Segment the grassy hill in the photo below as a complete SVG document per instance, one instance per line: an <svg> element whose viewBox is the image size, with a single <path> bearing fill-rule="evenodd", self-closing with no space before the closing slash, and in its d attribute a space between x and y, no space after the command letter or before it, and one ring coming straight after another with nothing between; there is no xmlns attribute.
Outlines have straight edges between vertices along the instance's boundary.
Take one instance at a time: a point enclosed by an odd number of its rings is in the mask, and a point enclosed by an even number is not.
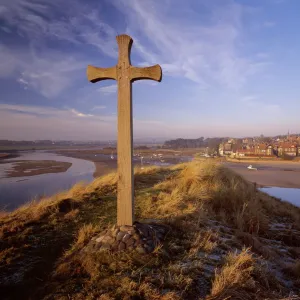
<svg viewBox="0 0 300 300"><path fill-rule="evenodd" d="M209 161L198 161L167 168L150 167L142 170L135 170L135 210L138 221L146 222L150 219L154 219L169 226L171 230L166 237L163 247L157 248L152 254L142 255L132 252L113 254L107 252L87 253L83 250L94 235L116 222L116 185L117 177L115 173L97 179L89 185L79 184L69 190L37 203L30 203L9 214L3 212L0 219L0 287L2 299L200 299L299 299L300 281L300 209L255 190L254 186L223 166Z"/></svg>

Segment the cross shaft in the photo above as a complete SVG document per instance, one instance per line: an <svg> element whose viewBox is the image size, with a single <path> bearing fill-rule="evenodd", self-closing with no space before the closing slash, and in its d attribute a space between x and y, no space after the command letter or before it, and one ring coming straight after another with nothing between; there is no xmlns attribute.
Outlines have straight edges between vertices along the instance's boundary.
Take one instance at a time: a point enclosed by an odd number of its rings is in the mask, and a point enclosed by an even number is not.
<svg viewBox="0 0 300 300"><path fill-rule="evenodd" d="M132 82L137 80L146 79L161 81L162 73L160 65L141 68L132 66L130 62L130 53L133 40L127 35L120 35L116 37L119 50L119 56L117 65L110 68L99 68L88 65L87 72L88 80L94 83L102 80L109 79L117 80L118 90L118 130L117 149L118 171L118 184L117 207L117 223L119 226L124 225L133 225L134 221L134 181L132 157L133 151L132 97Z"/></svg>

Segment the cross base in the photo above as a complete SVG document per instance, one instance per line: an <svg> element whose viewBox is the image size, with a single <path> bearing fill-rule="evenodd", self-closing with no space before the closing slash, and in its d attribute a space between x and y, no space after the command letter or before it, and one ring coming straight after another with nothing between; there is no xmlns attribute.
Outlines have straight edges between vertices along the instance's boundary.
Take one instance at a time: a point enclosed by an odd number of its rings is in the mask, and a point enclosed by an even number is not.
<svg viewBox="0 0 300 300"><path fill-rule="evenodd" d="M105 230L98 235L92 238L91 242L87 246L84 250L87 251L108 251L112 252L131 251L135 251L141 254L147 254L153 252L156 247L162 244L165 236L169 229L168 227L160 224L145 224L136 222L133 226L123 225L125 226L119 226L115 225Z"/></svg>

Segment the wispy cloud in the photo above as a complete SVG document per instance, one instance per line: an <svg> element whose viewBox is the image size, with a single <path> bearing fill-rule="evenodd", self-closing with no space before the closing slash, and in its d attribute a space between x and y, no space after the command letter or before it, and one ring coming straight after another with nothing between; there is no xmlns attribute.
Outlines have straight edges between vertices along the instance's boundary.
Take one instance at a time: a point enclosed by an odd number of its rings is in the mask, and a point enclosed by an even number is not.
<svg viewBox="0 0 300 300"><path fill-rule="evenodd" d="M95 106L91 109L92 111L105 109L107 107L102 105L101 105L99 106Z"/></svg>
<svg viewBox="0 0 300 300"><path fill-rule="evenodd" d="M105 94L109 94L116 93L117 89L117 84L112 84L107 86L101 87L99 88L98 91Z"/></svg>
<svg viewBox="0 0 300 300"><path fill-rule="evenodd" d="M17 81L26 89L32 89L48 98L52 98L57 96L68 88L76 84L75 80L90 62L81 55L71 50L71 52L51 50L47 45L49 41L61 41L78 45L89 45L99 50L104 54L108 56L116 57L117 53L117 45L115 41L116 32L113 28L103 22L100 17L100 12L87 5L83 5L78 1L68 0L59 3L48 0L2 0L0 7L0 21L4 25L0 27L0 31L12 30L24 39L29 40L29 46L8 47L0 43L0 77L17 77Z"/></svg>
<svg viewBox="0 0 300 300"><path fill-rule="evenodd" d="M189 3L183 3L179 0L158 2L145 0L141 1L133 0L129 2L125 0L113 0L112 2L125 18L128 25L127 32L134 37L134 45L144 62L140 63L146 65L160 63L163 69L164 75L185 78L194 82L203 88L219 85L231 89L240 89L249 77L262 71L268 66L261 56L259 62L255 56L251 57L242 55L238 46L245 41L242 20L247 11L243 6L232 1L222 1L221 4L198 1L204 10L211 11L208 22L190 22L190 17L195 18L194 12ZM77 45L91 45L106 55L113 57L117 57L117 46L115 40L117 33L116 29L104 22L99 10L95 10L91 5L69 0L59 4L49 0L40 1L36 0L5 0L0 17L4 19L5 23L17 29L19 34L30 39L32 47L40 47L46 38L68 42ZM51 71L41 75L29 70L21 78L28 82L28 87L39 88L46 97L55 96L68 86L67 80L60 76L56 79ZM52 91L44 84L34 82L39 79L47 76L56 87ZM178 19L178 15L172 15L174 5L185 10L185 17ZM65 73L66 63L62 65L62 61L58 61L54 68L61 67ZM107 93L115 92L115 87L103 88L102 92ZM43 63L42 66L34 65L34 69L44 68ZM4 68L11 68L8 63ZM51 63L56 60L48 59ZM265 22L270 26L272 22Z"/></svg>
<svg viewBox="0 0 300 300"><path fill-rule="evenodd" d="M39 54L34 51L27 51L27 49L10 50L5 46L0 44L0 77L16 78L17 82L22 85L26 89L32 89L44 96L50 98L57 96L64 90L73 85L76 80L81 73L80 72L84 73L87 64L88 63L81 58L69 55L67 58L63 53L49 50L45 50Z"/></svg>
<svg viewBox="0 0 300 300"><path fill-rule="evenodd" d="M93 117L93 115L91 114L85 114L78 111L74 109L71 109L71 112L75 115L79 117Z"/></svg>
<svg viewBox="0 0 300 300"><path fill-rule="evenodd" d="M93 115L81 112L75 109L61 109L52 107L30 106L22 105L0 104L0 118L1 122L0 133L1 138L16 139L38 139L42 137L46 139L79 139L83 140L94 139L101 140L116 137L116 132L117 116L113 115ZM135 133L139 136L160 136L162 130L167 128L164 123L156 120L138 119L133 120Z"/></svg>
<svg viewBox="0 0 300 300"><path fill-rule="evenodd" d="M271 28L275 26L277 24L275 22L271 21L265 21L263 24L264 27Z"/></svg>
<svg viewBox="0 0 300 300"><path fill-rule="evenodd" d="M137 1L113 0L114 5L124 13L128 23L128 30L133 36L140 55L148 64L160 63L165 75L169 75L188 79L195 82L204 88L218 84L226 88L237 89L241 87L249 77L262 71L267 65L261 61L257 61L255 57L244 56L238 50L238 46L243 40L243 33L242 19L246 11L243 6L231 1L222 1L222 5L199 1L203 8L212 11L208 23L190 22L189 14L193 20L193 10L187 2L183 4L180 0L156 2L152 1ZM185 10L185 18L178 18L178 15L172 15L172 10L174 6Z"/></svg>
<svg viewBox="0 0 300 300"><path fill-rule="evenodd" d="M117 46L115 42L115 37L118 33L111 26L103 22L100 16L100 12L89 5L83 4L75 0L66 0L62 2L57 2L49 0L4 0L0 10L0 18L4 20L6 24L17 29L19 34L30 39L37 44L46 38L65 41L75 44L91 45L102 51L106 55L114 57L117 55Z"/></svg>

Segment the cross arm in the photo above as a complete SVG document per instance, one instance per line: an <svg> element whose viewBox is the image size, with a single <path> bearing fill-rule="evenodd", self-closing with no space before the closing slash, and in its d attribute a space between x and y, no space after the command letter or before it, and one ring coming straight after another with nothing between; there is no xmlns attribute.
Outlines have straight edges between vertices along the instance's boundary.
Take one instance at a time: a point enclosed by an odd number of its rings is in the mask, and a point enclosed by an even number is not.
<svg viewBox="0 0 300 300"><path fill-rule="evenodd" d="M141 67L143 68L135 67L131 66L130 71L130 77L131 81L135 81L144 79L148 79L155 80L159 82L161 81L162 77L162 71L160 65L153 65L155 66L147 67Z"/></svg>
<svg viewBox="0 0 300 300"><path fill-rule="evenodd" d="M117 79L117 75L116 67L106 68L100 68L89 65L87 68L87 74L88 80L92 82L93 83L103 80L108 79L112 79L116 80Z"/></svg>

